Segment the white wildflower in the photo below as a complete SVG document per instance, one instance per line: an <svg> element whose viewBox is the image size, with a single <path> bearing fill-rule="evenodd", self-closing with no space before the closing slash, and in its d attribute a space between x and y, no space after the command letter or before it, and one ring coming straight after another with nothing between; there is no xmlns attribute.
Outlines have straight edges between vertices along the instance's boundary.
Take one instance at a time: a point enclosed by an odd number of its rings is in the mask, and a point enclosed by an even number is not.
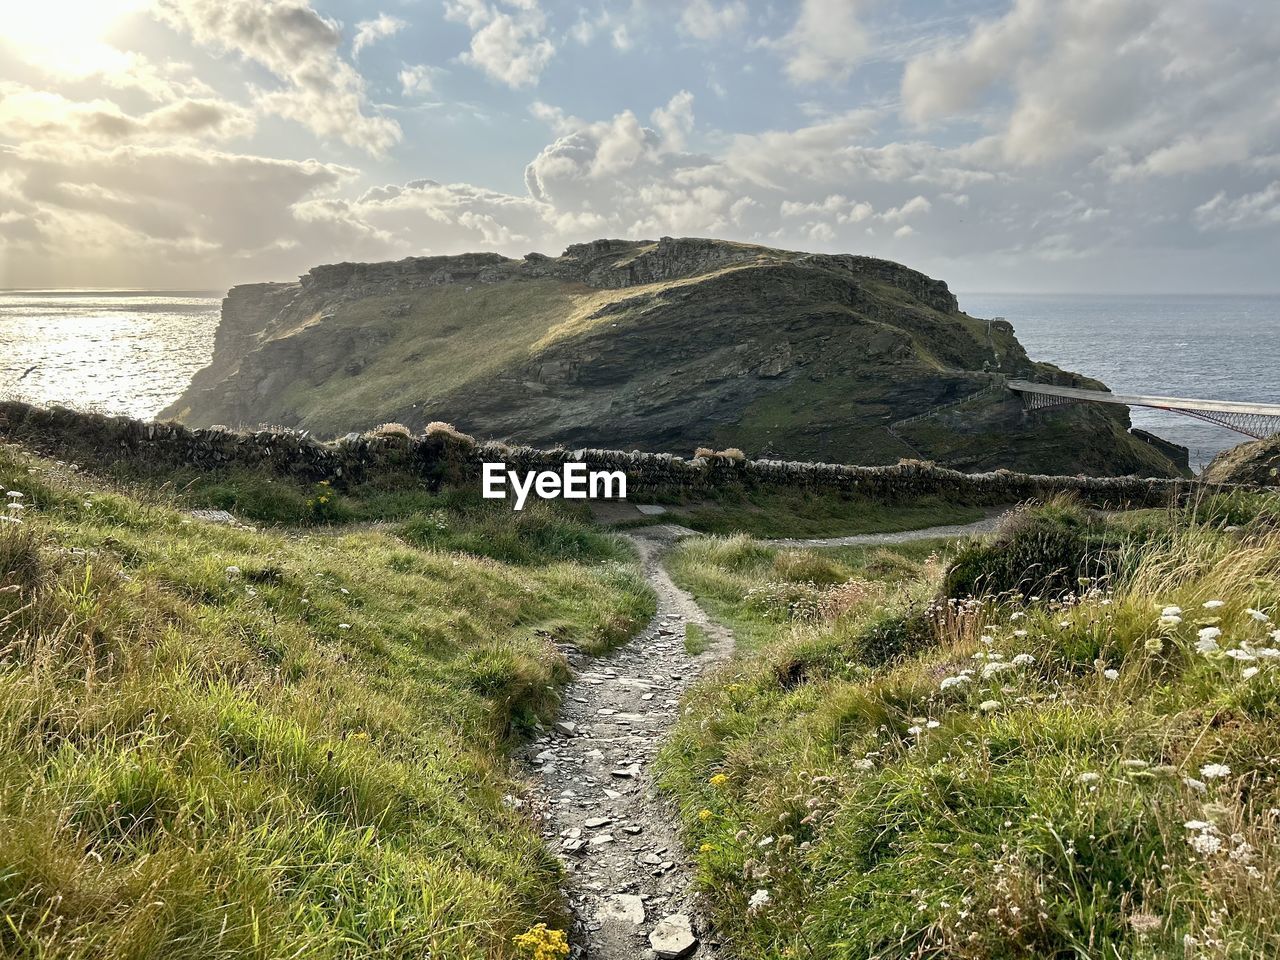
<svg viewBox="0 0 1280 960"><path fill-rule="evenodd" d="M1259 668L1255 667L1248 667L1243 670L1241 674L1242 679L1248 680L1255 676L1259 673Z"/></svg>
<svg viewBox="0 0 1280 960"><path fill-rule="evenodd" d="M1188 841L1196 852L1206 856L1217 853L1222 848L1222 843L1219 838L1209 833L1200 833L1188 838Z"/></svg>
<svg viewBox="0 0 1280 960"><path fill-rule="evenodd" d="M1011 664L1003 662L991 662L984 667L981 673L982 679L988 679L997 674L1014 668Z"/></svg>
<svg viewBox="0 0 1280 960"><path fill-rule="evenodd" d="M873 761L867 758L863 758L853 762L853 767L858 770L867 771L874 769L874 765Z"/></svg>
<svg viewBox="0 0 1280 960"><path fill-rule="evenodd" d="M1184 827L1189 830L1202 831L1211 830L1214 828L1212 823L1205 821L1192 819L1184 822Z"/></svg>
<svg viewBox="0 0 1280 960"><path fill-rule="evenodd" d="M1002 705L998 700L986 700L979 704L979 710L984 713L996 711L1000 709Z"/></svg>
<svg viewBox="0 0 1280 960"><path fill-rule="evenodd" d="M1207 787L1203 781L1190 777L1184 777L1182 781L1185 786L1199 793L1206 793Z"/></svg>
<svg viewBox="0 0 1280 960"><path fill-rule="evenodd" d="M1119 676L1119 671L1115 669L1108 669L1103 672L1104 679L1110 680L1116 680Z"/></svg>
<svg viewBox="0 0 1280 960"><path fill-rule="evenodd" d="M348 623L339 623L337 627L341 630L350 630L352 626Z"/></svg>
<svg viewBox="0 0 1280 960"><path fill-rule="evenodd" d="M1012 663L1017 666L1027 666L1035 663L1035 657L1029 653L1020 653L1013 657Z"/></svg>
<svg viewBox="0 0 1280 960"><path fill-rule="evenodd" d="M1222 633L1221 629L1215 626L1209 626L1203 628L1198 631L1198 636L1200 640L1215 640L1221 637Z"/></svg>
<svg viewBox="0 0 1280 960"><path fill-rule="evenodd" d="M1207 637L1203 636L1196 642L1196 651L1202 654L1208 654L1218 652L1220 647L1216 640L1212 637Z"/></svg>
<svg viewBox="0 0 1280 960"><path fill-rule="evenodd" d="M1212 599L1203 603L1202 607L1206 609L1219 609L1225 605L1224 601L1217 599Z"/></svg>
<svg viewBox="0 0 1280 960"><path fill-rule="evenodd" d="M907 732L909 735L916 736L923 732L924 728L918 725L914 725L907 728Z"/></svg>
<svg viewBox="0 0 1280 960"><path fill-rule="evenodd" d="M959 685L968 681L968 676L961 674L959 675L947 677L942 680L939 686L939 690L946 690Z"/></svg>
<svg viewBox="0 0 1280 960"><path fill-rule="evenodd" d="M771 902L771 895L768 889L761 888L756 890L750 897L748 901L748 912L757 912Z"/></svg>
<svg viewBox="0 0 1280 960"><path fill-rule="evenodd" d="M931 729L937 729L940 725L940 721L930 719L926 724L926 728Z"/></svg>
<svg viewBox="0 0 1280 960"><path fill-rule="evenodd" d="M231 576L235 576L240 575L241 571L239 567L234 565L230 565L225 568L225 573Z"/></svg>
<svg viewBox="0 0 1280 960"><path fill-rule="evenodd" d="M1168 605L1163 608L1161 612L1161 616L1176 616L1181 615L1183 611L1181 607L1174 605Z"/></svg>
<svg viewBox="0 0 1280 960"><path fill-rule="evenodd" d="M1076 777L1077 782L1083 784L1091 784L1099 782L1101 779L1101 775L1095 772L1083 772Z"/></svg>
<svg viewBox="0 0 1280 960"><path fill-rule="evenodd" d="M1250 615L1255 621L1263 623L1270 623L1270 617L1265 613L1259 610L1251 608L1247 608L1246 613Z"/></svg>
<svg viewBox="0 0 1280 960"><path fill-rule="evenodd" d="M1231 649L1224 652L1227 656L1238 661L1249 662L1256 660L1256 656L1244 649Z"/></svg>
<svg viewBox="0 0 1280 960"><path fill-rule="evenodd" d="M1216 763L1204 764L1200 769L1200 773L1206 780L1222 778L1230 775L1231 771L1228 765Z"/></svg>

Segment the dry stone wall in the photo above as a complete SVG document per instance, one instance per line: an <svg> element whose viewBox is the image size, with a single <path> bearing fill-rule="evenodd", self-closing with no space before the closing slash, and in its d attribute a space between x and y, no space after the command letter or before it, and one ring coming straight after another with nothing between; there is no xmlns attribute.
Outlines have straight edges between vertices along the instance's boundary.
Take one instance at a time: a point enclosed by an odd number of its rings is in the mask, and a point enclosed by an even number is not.
<svg viewBox="0 0 1280 960"><path fill-rule="evenodd" d="M304 482L329 481L340 488L383 477L411 475L434 484L479 484L483 462L504 461L512 471L557 470L566 462L585 462L593 469L621 470L627 474L629 500L662 495L704 495L730 487L844 492L892 503L933 496L979 504L1002 504L1072 492L1093 505L1157 506L1172 502L1205 485L1186 480L1041 476L1002 471L969 475L923 462L905 461L893 466L860 466L711 457L683 458L671 455L592 449L567 450L515 447L444 433L422 436L369 433L326 443L287 429L240 432L217 427L193 429L175 422L152 422L56 407L39 407L12 400L0 402L0 436L83 466L102 468L118 462L212 470L234 467L256 469Z"/></svg>

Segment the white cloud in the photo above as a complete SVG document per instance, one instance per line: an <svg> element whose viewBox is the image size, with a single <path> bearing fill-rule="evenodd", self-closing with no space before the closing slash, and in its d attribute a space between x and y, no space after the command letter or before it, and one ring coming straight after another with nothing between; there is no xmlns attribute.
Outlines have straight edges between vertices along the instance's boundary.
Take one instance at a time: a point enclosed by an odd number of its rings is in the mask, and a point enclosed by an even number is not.
<svg viewBox="0 0 1280 960"><path fill-rule="evenodd" d="M1250 0L1123 0L1017 0L1004 16L977 22L965 37L912 59L905 68L901 87L903 116L917 125L956 119L971 122L976 115L996 130L997 159L1022 166L1094 158L1116 179L1187 174L1240 163L1280 137L1280 102L1262 106L1257 93L1280 86L1280 18L1261 16Z"/></svg>
<svg viewBox="0 0 1280 960"><path fill-rule="evenodd" d="M1220 192L1211 199L1195 208L1194 217L1197 224L1206 229L1235 229L1256 228L1280 224L1280 181L1275 181L1258 191L1228 199L1225 191Z"/></svg>
<svg viewBox="0 0 1280 960"><path fill-rule="evenodd" d="M513 88L534 86L555 52L555 46L546 35L546 19L536 0L506 0L505 7L476 0L446 0L446 15L449 19L464 23L474 31L469 50L460 57L465 62L476 67L493 79Z"/></svg>
<svg viewBox="0 0 1280 960"><path fill-rule="evenodd" d="M113 101L101 98L90 101L74 101L54 92L36 89L20 84L0 81L0 126L9 136L26 141L55 140L73 140L110 145L143 142L172 142L176 139L195 138L222 141L250 134L255 127L251 112L229 102L215 98L186 98L175 100L138 115L128 114Z"/></svg>
<svg viewBox="0 0 1280 960"><path fill-rule="evenodd" d="M693 107L694 97L689 91L681 90L663 107L656 108L651 115L651 120L662 134L665 148L677 151L684 149L686 136L692 131L694 123Z"/></svg>
<svg viewBox="0 0 1280 960"><path fill-rule="evenodd" d="M692 0L684 8L679 22L680 30L702 41L714 40L734 31L745 23L748 11L744 0L732 0L718 4L712 0Z"/></svg>
<svg viewBox="0 0 1280 960"><path fill-rule="evenodd" d="M396 121L366 114L365 82L359 73L337 55L342 33L337 23L320 15L303 0L156 0L158 16L175 28L189 33L197 42L223 52L233 52L260 64L285 83L283 88L271 91L256 91L259 108L295 120L321 136L340 140L376 155L383 153L400 140L402 133Z"/></svg>
<svg viewBox="0 0 1280 960"><path fill-rule="evenodd" d="M803 84L842 82L870 49L870 40L858 17L866 0L803 0L799 15L790 32L772 44L786 57L785 70L791 82Z"/></svg>
<svg viewBox="0 0 1280 960"><path fill-rule="evenodd" d="M407 97L413 96L420 97L429 96L433 91L433 75L436 71L431 67L424 65L405 66L398 75L403 95Z"/></svg>
<svg viewBox="0 0 1280 960"><path fill-rule="evenodd" d="M407 22L401 19L381 12L378 17L372 20L363 21L357 24L356 33L352 46L352 58L358 57L362 50L378 41L392 36L408 26Z"/></svg>
<svg viewBox="0 0 1280 960"><path fill-rule="evenodd" d="M0 148L0 168L7 174L0 188L0 203L16 215L0 233L0 285L62 283L72 276L85 283L150 282L163 275L176 284L217 280L293 268L292 257L280 256L292 246L312 245L299 251L307 259L314 255L317 236L296 221L292 205L320 190L332 189L355 175L351 169L315 161L289 161L229 153L198 146L126 146L103 148L84 144L46 143Z"/></svg>

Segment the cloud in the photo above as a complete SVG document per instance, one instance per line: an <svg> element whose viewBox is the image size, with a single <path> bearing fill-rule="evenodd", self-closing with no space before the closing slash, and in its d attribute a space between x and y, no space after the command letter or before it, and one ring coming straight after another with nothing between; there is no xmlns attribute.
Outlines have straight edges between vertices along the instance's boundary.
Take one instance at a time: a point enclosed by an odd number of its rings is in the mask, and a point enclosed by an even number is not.
<svg viewBox="0 0 1280 960"><path fill-rule="evenodd" d="M506 0L505 6L491 5L481 0L446 0L445 8L448 19L464 23L474 31L469 50L461 56L462 61L478 68L491 78L513 88L534 86L555 53L555 45L545 36L546 20L536 0Z"/></svg>
<svg viewBox="0 0 1280 960"><path fill-rule="evenodd" d="M683 150L686 136L692 131L694 123L693 107L694 97L688 90L681 90L663 107L656 108L651 115L651 120L662 134L665 148L672 150Z"/></svg>
<svg viewBox="0 0 1280 960"><path fill-rule="evenodd" d="M1095 158L1115 179L1180 175L1241 163L1280 136L1280 103L1263 104L1258 93L1280 86L1280 19L1261 16L1248 0L1224 0L1210 4L1197 0L1017 0L1004 16L975 22L966 35L909 61L901 83L903 117L917 124L980 119L993 129L1000 160L1022 166Z"/></svg>
<svg viewBox="0 0 1280 960"><path fill-rule="evenodd" d="M786 58L785 71L791 82L799 84L833 83L847 79L854 67L870 50L870 40L859 19L864 0L803 0L799 16L789 33L771 44Z"/></svg>
<svg viewBox="0 0 1280 960"><path fill-rule="evenodd" d="M1280 225L1280 181L1273 181L1261 190L1229 199L1225 191L1221 191L1208 201L1196 207L1194 211L1194 219L1199 226L1206 229L1233 230Z"/></svg>
<svg viewBox="0 0 1280 960"><path fill-rule="evenodd" d="M398 75L403 95L407 97L414 96L422 97L430 95L433 91L433 80L434 68L424 65L414 65L403 68Z"/></svg>
<svg viewBox="0 0 1280 960"><path fill-rule="evenodd" d="M382 12L378 17L372 20L363 21L357 24L356 33L352 46L352 57L357 58L363 49L381 40L392 36L408 26L407 22L403 20Z"/></svg>
<svg viewBox="0 0 1280 960"><path fill-rule="evenodd" d="M222 141L251 134L254 128L254 118L248 110L218 98L182 98L138 115L127 114L113 101L103 98L86 101L74 101L54 92L34 89L22 84L0 81L0 127L11 137L27 141L54 140L75 140L109 145L131 142L171 142L176 138L192 138Z"/></svg>
<svg viewBox="0 0 1280 960"><path fill-rule="evenodd" d="M0 167L6 174L0 185L0 211L7 206L11 215L0 241L0 284L126 283L151 282L164 275L174 285L294 268L282 253L296 246L307 260L316 254L316 236L294 217L293 205L316 192L335 188L356 174L351 169L315 161L289 161L224 152L194 145L181 147L132 145L106 148L91 145L48 142L0 149Z"/></svg>
<svg viewBox="0 0 1280 960"><path fill-rule="evenodd" d="M719 4L709 0L693 0L685 6L678 25L684 33L704 41L717 39L739 28L746 20L748 11L744 0L733 0Z"/></svg>
<svg viewBox="0 0 1280 960"><path fill-rule="evenodd" d="M400 140L403 132L394 120L366 114L365 80L337 53L342 38L339 24L318 14L305 0L157 0L157 15L176 29L189 33L196 42L222 52L234 52L265 67L286 85L274 91L255 91L259 108L295 120L322 137L337 139L378 156Z"/></svg>

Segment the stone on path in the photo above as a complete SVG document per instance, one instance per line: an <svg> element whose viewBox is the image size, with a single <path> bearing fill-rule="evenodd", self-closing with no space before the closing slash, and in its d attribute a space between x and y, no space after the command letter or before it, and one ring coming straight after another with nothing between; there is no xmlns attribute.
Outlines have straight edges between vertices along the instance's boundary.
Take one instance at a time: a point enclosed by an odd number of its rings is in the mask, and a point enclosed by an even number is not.
<svg viewBox="0 0 1280 960"><path fill-rule="evenodd" d="M666 960L674 960L690 953L699 942L692 932L689 917L684 914L672 914L662 919L649 935L649 943L657 956Z"/></svg>
<svg viewBox="0 0 1280 960"><path fill-rule="evenodd" d="M607 922L613 920L638 926L645 922L646 916L643 900L639 895L618 894L610 897L606 900L601 910L601 919Z"/></svg>

